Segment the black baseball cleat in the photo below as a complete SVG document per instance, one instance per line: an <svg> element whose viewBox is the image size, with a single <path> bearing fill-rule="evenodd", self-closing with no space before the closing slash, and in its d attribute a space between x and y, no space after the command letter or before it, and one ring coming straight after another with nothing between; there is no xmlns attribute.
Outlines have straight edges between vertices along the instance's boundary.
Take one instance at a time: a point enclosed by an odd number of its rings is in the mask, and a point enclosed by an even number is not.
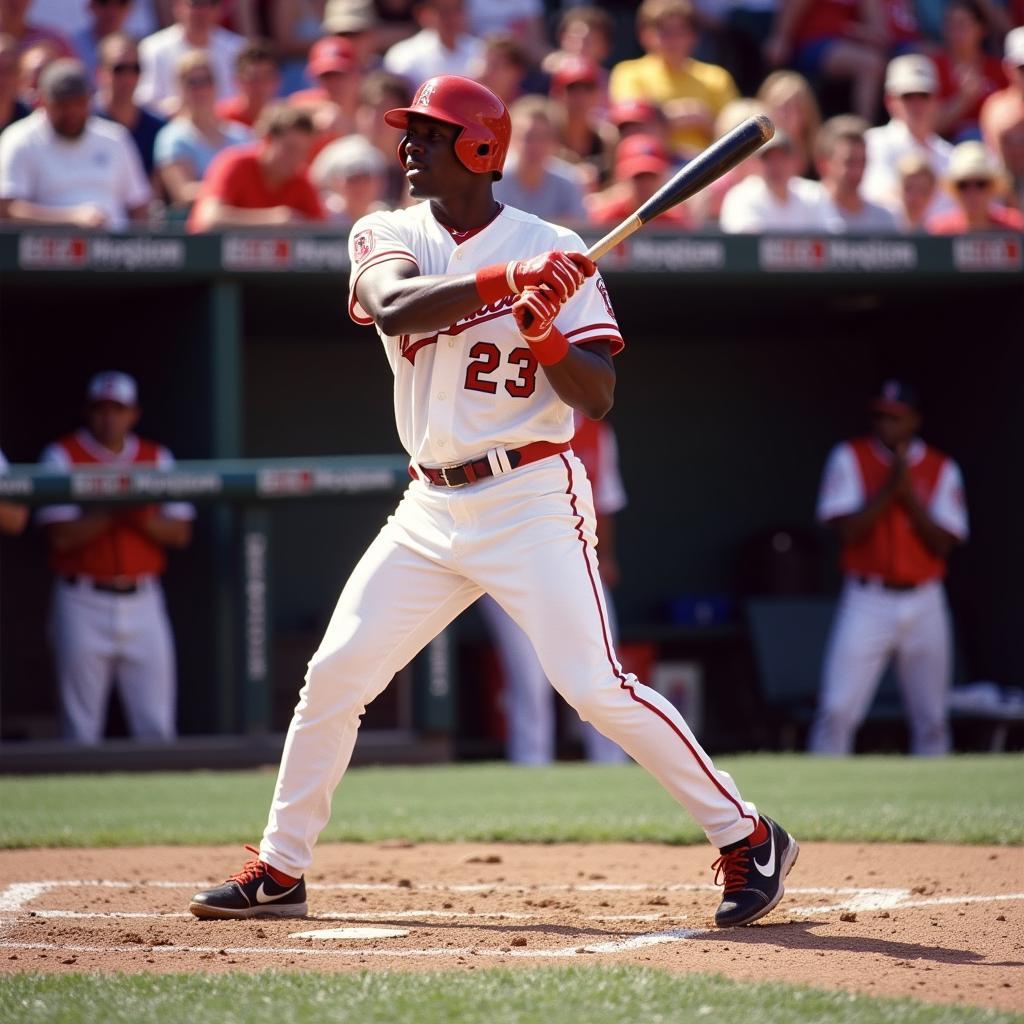
<svg viewBox="0 0 1024 1024"><path fill-rule="evenodd" d="M784 881L798 858L799 845L782 827L766 816L762 816L754 833L742 840L721 849L719 858L712 866L715 871L715 883L720 885L720 876L724 876L724 896L715 916L715 922L720 928L747 925L767 915L780 901L784 893Z"/></svg>
<svg viewBox="0 0 1024 1024"><path fill-rule="evenodd" d="M263 916L288 917L304 917L308 914L304 878L300 877L293 885L282 885L273 878L268 865L258 858L259 851L249 845L245 848L258 857L247 862L241 870L226 880L222 885L194 895L188 908L196 917L207 919L233 919Z"/></svg>

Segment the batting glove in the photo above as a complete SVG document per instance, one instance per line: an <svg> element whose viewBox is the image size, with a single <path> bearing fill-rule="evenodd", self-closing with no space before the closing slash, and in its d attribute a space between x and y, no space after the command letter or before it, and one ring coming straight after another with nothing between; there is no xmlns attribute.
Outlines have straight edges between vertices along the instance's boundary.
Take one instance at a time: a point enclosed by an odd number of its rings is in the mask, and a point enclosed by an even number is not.
<svg viewBox="0 0 1024 1024"><path fill-rule="evenodd" d="M539 287L528 287L512 306L512 313L520 333L541 365L549 366L559 362L567 354L569 345L563 334L553 325L561 304L547 291Z"/></svg>
<svg viewBox="0 0 1024 1024"><path fill-rule="evenodd" d="M582 253L557 251L550 251L526 260L515 260L503 265L497 264L480 269L476 274L477 290L482 300L487 304L491 304L509 296L522 294L526 288L537 287L546 289L561 303L566 302L596 270L596 265Z"/></svg>

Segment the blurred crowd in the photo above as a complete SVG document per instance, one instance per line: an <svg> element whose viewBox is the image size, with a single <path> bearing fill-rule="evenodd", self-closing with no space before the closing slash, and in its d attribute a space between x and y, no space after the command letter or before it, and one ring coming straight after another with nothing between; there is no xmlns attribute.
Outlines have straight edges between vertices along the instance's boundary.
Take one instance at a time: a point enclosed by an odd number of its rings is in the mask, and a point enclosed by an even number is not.
<svg viewBox="0 0 1024 1024"><path fill-rule="evenodd" d="M197 232L241 225L328 224L344 229L365 213L410 202L397 153L401 132L384 124L383 111L408 104L418 84L435 74L463 74L485 84L511 107L514 140L496 198L547 219L576 226L615 224L696 153L753 114L768 113L779 129L771 143L694 199L659 219L667 229L736 232L931 232L1024 229L1024 0L651 0L580 5L567 0L30 0L0 0L0 221L120 230L134 224L155 229L177 224Z"/></svg>

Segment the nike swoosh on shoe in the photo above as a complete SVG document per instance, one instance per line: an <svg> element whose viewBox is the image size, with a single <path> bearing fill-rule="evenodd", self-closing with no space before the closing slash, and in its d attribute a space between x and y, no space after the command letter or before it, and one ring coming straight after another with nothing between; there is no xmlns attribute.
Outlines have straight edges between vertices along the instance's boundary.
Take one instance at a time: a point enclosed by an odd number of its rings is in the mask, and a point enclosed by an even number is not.
<svg viewBox="0 0 1024 1024"><path fill-rule="evenodd" d="M288 895L296 889L300 883L297 883L289 889L276 895L268 895L265 891L265 882L260 885L255 894L257 904L264 904L276 901Z"/></svg>
<svg viewBox="0 0 1024 1024"><path fill-rule="evenodd" d="M765 877L771 877L775 874L776 858L776 854L774 838L774 831L770 829L770 854L766 864L762 865L752 854L751 858L756 868L761 875Z"/></svg>

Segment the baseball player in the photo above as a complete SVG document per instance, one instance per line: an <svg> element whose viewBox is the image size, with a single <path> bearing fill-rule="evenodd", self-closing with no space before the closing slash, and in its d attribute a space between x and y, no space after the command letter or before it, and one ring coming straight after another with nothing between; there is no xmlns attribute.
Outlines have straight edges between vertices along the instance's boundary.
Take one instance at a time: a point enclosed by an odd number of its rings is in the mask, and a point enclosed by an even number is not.
<svg viewBox="0 0 1024 1024"><path fill-rule="evenodd" d="M968 519L961 472L955 461L916 437L921 421L918 393L904 381L888 380L873 402L873 433L836 446L827 460L818 501L818 519L836 528L842 544L841 562L846 578L826 653L818 712L810 734L810 750L817 754L844 755L852 751L855 733L866 714L887 662L893 655L910 723L912 753L938 756L950 750L946 703L951 680L951 641L949 616L942 584L949 552L968 537Z"/></svg>
<svg viewBox="0 0 1024 1024"><path fill-rule="evenodd" d="M722 854L714 864L726 890L715 919L722 927L755 921L777 904L799 847L786 831L744 801L731 777L715 768L674 706L621 668L612 645L596 557L594 503L584 468L570 447L574 409L599 420L611 406L616 374L610 357L624 347L606 289L576 234L494 201L491 185L503 168L511 122L502 100L473 80L446 75L424 82L410 107L388 110L384 119L404 132L398 151L416 206L365 216L352 227L349 311L356 323L375 326L394 375L394 405L399 436L410 457L411 482L396 510L353 570L309 668L287 736L269 820L256 856L222 885L195 895L189 907L198 917L303 916L307 911L304 879L318 835L329 820L332 795L349 763L363 709L414 655L481 594L490 593L530 637L548 679L574 708L651 772L694 817Z"/></svg>
<svg viewBox="0 0 1024 1024"><path fill-rule="evenodd" d="M83 743L97 743L102 739L111 684L116 680L131 732L138 739L171 740L175 734L175 661L173 639L159 578L166 565L165 548L184 548L190 541L194 507L184 502L160 505L46 506L36 516L46 530L55 582L49 630L56 664L64 738ZM95 374L87 388L86 426L46 447L39 462L67 473L79 465L127 466L140 463L168 469L174 462L168 449L131 433L140 416L135 379L114 371Z"/></svg>
<svg viewBox="0 0 1024 1024"><path fill-rule="evenodd" d="M552 691L528 636L489 594L484 594L478 605L495 641L504 677L509 761L525 765L549 764L555 756L556 717ZM578 413L574 415L573 452L583 464L594 498L597 537L601 553L599 572L612 639L617 640L617 623L611 591L618 581L619 572L615 549L614 517L627 503L619 468L616 436L609 422L592 420ZM620 763L628 759L619 746L586 721L581 724L584 749L588 760L604 763Z"/></svg>

